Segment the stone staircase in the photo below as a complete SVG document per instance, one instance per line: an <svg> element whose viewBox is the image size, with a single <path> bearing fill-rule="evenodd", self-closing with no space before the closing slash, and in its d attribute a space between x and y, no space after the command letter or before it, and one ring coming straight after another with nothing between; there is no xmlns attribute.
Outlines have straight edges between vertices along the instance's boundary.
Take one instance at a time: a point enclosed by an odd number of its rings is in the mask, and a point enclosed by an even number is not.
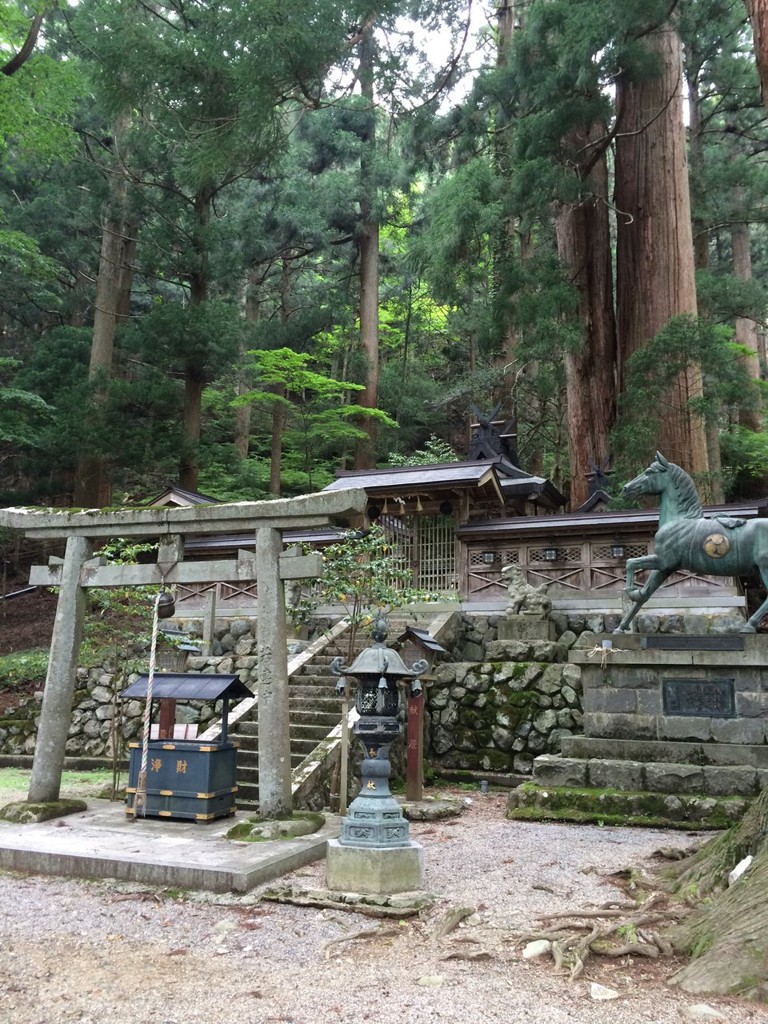
<svg viewBox="0 0 768 1024"><path fill-rule="evenodd" d="M331 672L330 665L334 657L341 656L348 665L360 651L371 643L370 631L366 629L358 634L353 655L349 657L349 634L345 631L330 640L319 653L314 655L289 676L289 708L291 765L292 773L308 757L313 754L333 729L340 725L343 702L336 692L338 677ZM229 737L239 744L237 778L238 791L237 808L247 811L258 809L258 703L253 701L246 714L230 725ZM417 625L429 629L433 616L414 618L409 616L389 616L389 644L409 626Z"/></svg>
<svg viewBox="0 0 768 1024"><path fill-rule="evenodd" d="M330 663L335 656L347 658L347 637L343 634L338 640L333 642L289 678L289 706L291 765L293 771L317 747L340 722L342 702L336 691L337 676L330 672ZM258 806L258 703L247 716L230 729L230 738L239 744L237 781L238 787L237 807L243 810L255 810ZM364 637L357 645L360 650L368 641Z"/></svg>

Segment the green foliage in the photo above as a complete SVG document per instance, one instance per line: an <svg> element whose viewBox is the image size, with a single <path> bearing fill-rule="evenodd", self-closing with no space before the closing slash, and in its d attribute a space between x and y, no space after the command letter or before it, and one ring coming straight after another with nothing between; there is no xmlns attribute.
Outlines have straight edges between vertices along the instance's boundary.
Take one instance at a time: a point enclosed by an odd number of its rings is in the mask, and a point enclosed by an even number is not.
<svg viewBox="0 0 768 1024"><path fill-rule="evenodd" d="M731 332L706 320L687 315L674 317L664 328L630 359L627 386L620 402L619 422L613 436L618 462L618 477L634 476L634 468L649 461L661 429L667 394L680 375L686 371L701 373L704 384L704 398L690 402L692 409L706 420L717 421L724 406L743 407L755 397L754 386L738 360L739 348L730 342Z"/></svg>
<svg viewBox="0 0 768 1024"><path fill-rule="evenodd" d="M0 357L0 451L5 445L36 447L40 442L40 437L43 424L52 417L53 411L47 403L38 395L6 383L20 367L19 361Z"/></svg>
<svg viewBox="0 0 768 1024"><path fill-rule="evenodd" d="M377 613L435 599L435 595L412 587L412 572L405 558L399 554L381 527L375 524L370 529L363 531L349 531L342 540L323 549L323 572L312 595L315 604L341 605L351 623L351 648L358 629L374 621ZM301 613L305 615L308 609L304 608Z"/></svg>
<svg viewBox="0 0 768 1024"><path fill-rule="evenodd" d="M133 541L126 538L116 537L107 542L95 554L104 558L108 564L117 565L135 564L139 561L141 556L157 550L157 542L149 542Z"/></svg>
<svg viewBox="0 0 768 1024"><path fill-rule="evenodd" d="M363 391L362 385L329 377L310 369L312 358L308 353L298 353L286 348L273 350L250 351L251 366L259 386L234 400L233 405L260 402L269 408L282 407L288 415L288 426L285 433L286 442L302 453L302 463L310 490L315 484L314 464L323 455L366 437L365 431L353 421L363 418L373 419L390 427L397 425L383 410L367 408L344 401L347 392Z"/></svg>
<svg viewBox="0 0 768 1024"><path fill-rule="evenodd" d="M764 490L764 484L768 462L768 434L751 430L746 427L734 424L720 434L721 455L723 467L724 486L728 494L748 494L756 489L762 497Z"/></svg>
<svg viewBox="0 0 768 1024"><path fill-rule="evenodd" d="M30 684L41 684L45 682L48 665L49 653L44 650L29 650L0 656L0 688L11 689L17 689Z"/></svg>
<svg viewBox="0 0 768 1024"><path fill-rule="evenodd" d="M80 66L75 59L63 60L47 49L45 35L41 31L35 52L12 75L0 74L0 157L9 153L31 155L40 160L50 162L64 155L73 156L77 140L68 121L78 98L86 88ZM4 64L12 55L19 52L25 41L35 15L50 6L41 2L18 3L13 0L0 0L0 63Z"/></svg>
<svg viewBox="0 0 768 1024"><path fill-rule="evenodd" d="M422 448L415 451L407 456L396 453L389 453L388 462L394 466L410 466L447 463L459 461L459 457L455 451L449 443L433 434L428 439Z"/></svg>

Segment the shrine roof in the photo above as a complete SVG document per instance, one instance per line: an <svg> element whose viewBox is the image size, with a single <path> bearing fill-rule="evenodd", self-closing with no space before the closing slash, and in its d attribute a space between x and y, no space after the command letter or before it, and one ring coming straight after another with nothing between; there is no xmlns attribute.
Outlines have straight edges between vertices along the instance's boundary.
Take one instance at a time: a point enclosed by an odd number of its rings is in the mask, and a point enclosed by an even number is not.
<svg viewBox="0 0 768 1024"><path fill-rule="evenodd" d="M659 518L659 507L644 509L559 513L530 516L518 516L493 519L476 519L457 528L457 535L465 538L522 533L544 533L556 535L558 531L577 531L593 527L606 531L612 530L655 527ZM749 519L766 515L768 506L762 501L704 506L704 517L724 514Z"/></svg>
<svg viewBox="0 0 768 1024"><path fill-rule="evenodd" d="M141 507L162 507L171 505L183 507L206 504L222 504L219 499L197 492L187 490L176 485L171 485L155 497L141 501Z"/></svg>
<svg viewBox="0 0 768 1024"><path fill-rule="evenodd" d="M522 497L534 503L539 502L553 508L562 507L566 502L566 498L552 483L549 479L536 476L523 476L518 478L501 478L500 483L502 492L506 498Z"/></svg>
<svg viewBox="0 0 768 1024"><path fill-rule="evenodd" d="M324 491L338 491L353 488L364 488L368 494L401 491L416 488L427 489L454 488L458 486L471 486L480 487L497 480L496 463L483 460L475 462L457 462L353 471L340 471L338 478L326 487Z"/></svg>

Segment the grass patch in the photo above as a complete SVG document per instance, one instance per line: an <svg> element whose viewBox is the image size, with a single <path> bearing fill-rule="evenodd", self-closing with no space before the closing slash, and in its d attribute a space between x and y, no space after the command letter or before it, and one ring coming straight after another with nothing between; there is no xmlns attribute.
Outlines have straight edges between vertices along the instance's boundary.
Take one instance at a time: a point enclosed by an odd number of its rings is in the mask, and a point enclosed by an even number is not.
<svg viewBox="0 0 768 1024"><path fill-rule="evenodd" d="M66 771L62 773L62 790L75 789L79 787L104 787L112 783L112 770L96 770L94 771ZM14 768L0 768L0 792L7 791L28 790L31 774L31 770Z"/></svg>
<svg viewBox="0 0 768 1024"><path fill-rule="evenodd" d="M41 649L33 649L27 651L8 654L0 657L0 689L15 689L30 684L43 684L45 680L48 666L48 651Z"/></svg>

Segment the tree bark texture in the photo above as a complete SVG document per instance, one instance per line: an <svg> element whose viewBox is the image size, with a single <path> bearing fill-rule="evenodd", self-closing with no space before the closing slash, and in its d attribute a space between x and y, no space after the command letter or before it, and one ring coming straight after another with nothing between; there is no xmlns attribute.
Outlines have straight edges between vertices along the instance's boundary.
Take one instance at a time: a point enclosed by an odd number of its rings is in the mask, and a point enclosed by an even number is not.
<svg viewBox="0 0 768 1024"><path fill-rule="evenodd" d="M603 153L589 171L587 178L587 199L562 207L556 215L556 235L559 255L579 293L579 314L584 330L584 342L579 352L566 352L567 412L571 482L571 508L577 508L588 499L590 464L604 465L610 455L611 433L616 419L616 364L617 348L614 311L611 242L608 209L608 175L606 158ZM590 136L606 136L604 125L598 129L569 140L577 152L587 153Z"/></svg>
<svg viewBox="0 0 768 1024"><path fill-rule="evenodd" d="M733 274L744 281L752 280L751 235L749 224L741 223L732 225L731 237L733 260ZM750 355L741 356L740 360L752 379L760 380L760 367L757 328L754 320L746 317L737 317L735 321L735 339L737 343L744 346L750 350ZM757 409L745 409L740 412L740 423L755 431L762 430L761 418Z"/></svg>
<svg viewBox="0 0 768 1024"><path fill-rule="evenodd" d="M687 78L688 93L690 189L692 206L692 223L695 270L705 270L709 264L709 226L703 218L701 212L705 202L704 170L705 166L704 149L704 126L702 114L702 104L698 79L691 68Z"/></svg>
<svg viewBox="0 0 768 1024"><path fill-rule="evenodd" d="M659 75L633 82L626 73L617 85L618 134L616 141L617 273L617 333L619 341L619 371L622 390L626 383L629 358L676 315L697 313L689 188L683 114L680 36L670 24L648 35L646 45L659 58ZM701 373L694 367L681 374L666 394L656 446L690 473L704 474L708 468L704 423L691 413L688 402L702 395Z"/></svg>
<svg viewBox="0 0 768 1024"><path fill-rule="evenodd" d="M115 158L109 173L109 190L102 223L102 238L94 301L93 328L89 367L90 380L102 377L105 383L112 377L115 336L120 314L127 315L130 305L130 293L133 277L132 260L130 266L125 260L131 251L130 238L135 249L135 232L129 232L127 212L128 195L127 182L119 157L120 145L130 123L130 114L123 114L116 119L113 136L114 140ZM86 452L79 461L74 485L74 504L83 507L105 507L111 503L111 487L105 459L97 452ZM93 397L97 405L104 401L106 393L102 390Z"/></svg>
<svg viewBox="0 0 768 1024"><path fill-rule="evenodd" d="M185 446L188 446L180 461L179 468L179 483L182 488L196 492L198 485L199 467L197 454L202 425L202 397L206 382L205 376L196 364L188 364L185 370L183 397L182 429Z"/></svg>
<svg viewBox="0 0 768 1024"><path fill-rule="evenodd" d="M760 79L763 104L768 107L768 0L745 0L746 6L752 27L756 63Z"/></svg>
<svg viewBox="0 0 768 1024"><path fill-rule="evenodd" d="M235 416L235 432L234 441L236 449L242 458L247 459L249 454L252 408L250 403L236 407ZM255 325L260 321L261 307L258 295L258 276L252 269L248 275L244 292L243 313L246 324ZM244 369L239 369L235 393L239 396L250 390L249 384ZM240 351L240 358L243 359L248 346L248 342L243 342Z"/></svg>
<svg viewBox="0 0 768 1024"><path fill-rule="evenodd" d="M693 955L691 962L669 980L690 993L735 995L768 1002L768 829L768 789L763 789L741 821L723 834L713 839L690 860L681 862L677 887L682 896L696 891L702 899L702 906L671 935L676 949ZM755 857L750 867L732 887L726 889L728 875L748 855ZM724 889L713 899L703 899L719 888Z"/></svg>
<svg viewBox="0 0 768 1024"><path fill-rule="evenodd" d="M360 266L360 342L366 365L365 391L360 392L358 403L365 408L376 409L378 398L379 364L379 321L378 316L379 294L379 226L374 213L376 194L375 158L376 154L376 118L373 70L373 22L364 27L359 48L359 77L362 95L367 105L367 125L362 139L361 154L361 180L359 256ZM368 437L357 445L355 469L371 468L375 463L376 430L374 421L366 417L361 424Z"/></svg>
<svg viewBox="0 0 768 1024"><path fill-rule="evenodd" d="M185 449L179 464L179 482L181 487L194 492L198 487L199 469L199 446L202 422L202 397L207 378L205 367L200 365L199 361L188 361L185 367L182 422L182 430ZM209 188L202 188L196 195L194 204L195 216L195 227L193 236L196 264L189 278L191 307L198 307L209 298L210 273L207 232L212 211L213 193Z"/></svg>

